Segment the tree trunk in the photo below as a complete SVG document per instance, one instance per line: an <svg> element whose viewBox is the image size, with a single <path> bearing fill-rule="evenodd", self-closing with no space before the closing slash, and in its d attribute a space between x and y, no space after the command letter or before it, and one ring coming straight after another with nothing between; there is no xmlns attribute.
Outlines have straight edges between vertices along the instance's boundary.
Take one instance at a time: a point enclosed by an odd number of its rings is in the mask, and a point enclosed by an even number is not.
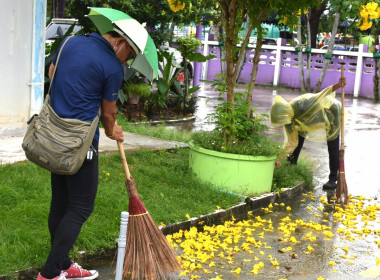
<svg viewBox="0 0 380 280"><path fill-rule="evenodd" d="M247 48L241 48L241 50L243 53L243 58L244 58L238 66L237 64L237 77L236 81L237 83L240 76L243 66L246 61L246 56ZM252 30L250 27L249 21L249 17L247 14L247 18L246 22L247 24L246 26L245 33L244 37L246 37L248 33L250 37Z"/></svg>
<svg viewBox="0 0 380 280"><path fill-rule="evenodd" d="M307 67L306 84L306 88L307 92L310 92L311 88L311 52L309 51L307 53L306 51L307 61ZM309 12L308 10L306 14L307 34L307 44L306 48L309 50L311 49L311 36L310 27L309 16Z"/></svg>
<svg viewBox="0 0 380 280"><path fill-rule="evenodd" d="M225 39L223 36L223 28L221 25L219 28L219 35L220 33L219 40L219 50L220 54L221 68L221 73L224 75L226 75L226 63L225 65L226 58L226 54L225 43ZM222 43L223 41L223 45Z"/></svg>
<svg viewBox="0 0 380 280"><path fill-rule="evenodd" d="M174 33L174 29L176 24L177 23L173 22L170 24L168 35L168 40L171 41L173 40Z"/></svg>
<svg viewBox="0 0 380 280"><path fill-rule="evenodd" d="M54 19L52 18L57 18L58 16L58 0L52 0L51 18Z"/></svg>
<svg viewBox="0 0 380 280"><path fill-rule="evenodd" d="M186 107L188 95L188 71L186 66L187 64L187 57L185 56L183 57L184 69L183 67L184 74L184 78L185 86L183 96L183 116L187 115L186 114Z"/></svg>
<svg viewBox="0 0 380 280"><path fill-rule="evenodd" d="M375 58L375 76L373 77L374 83L374 100L377 102L379 102L380 90L379 80L380 74L380 58Z"/></svg>
<svg viewBox="0 0 380 280"><path fill-rule="evenodd" d="M234 34L235 22L238 5L238 0L233 0L228 3L223 1L219 1L220 6L222 11L222 18L221 22L225 31L225 45L226 63L227 67L226 72L226 78L225 76L227 91L227 102L229 106L226 113L231 116L230 123L226 125L225 131L223 133L224 140L227 142L229 141L229 135L233 136L233 127L232 110L234 110L234 91L236 82L236 77L234 77L234 67L233 48L235 47L234 38ZM225 133L227 129L230 133Z"/></svg>
<svg viewBox="0 0 380 280"><path fill-rule="evenodd" d="M301 20L301 16L300 14L299 20L299 24L297 32L298 48L299 49L298 54L299 73L300 83L301 91L304 92L305 92L304 78L304 67L302 49L302 29Z"/></svg>
<svg viewBox="0 0 380 280"><path fill-rule="evenodd" d="M255 86L256 79L258 71L258 67L262 45L262 36L260 36L257 39L255 51L253 61L253 66L252 70L251 77L248 89L248 93L246 99L248 102L252 103L253 90ZM248 114L249 118L253 118L253 114L252 107L250 107ZM263 35L261 34L263 33L259 32L260 35Z"/></svg>
<svg viewBox="0 0 380 280"><path fill-rule="evenodd" d="M65 0L59 0L58 9L58 17L60 18L64 18L64 14Z"/></svg>
<svg viewBox="0 0 380 280"><path fill-rule="evenodd" d="M310 34L311 44L311 48L316 48L316 40L318 32L319 25L320 19L321 16L326 9L326 7L327 1L323 1L319 3L319 5L310 9L310 14L309 18L310 26L310 30L311 36Z"/></svg>
<svg viewBox="0 0 380 280"><path fill-rule="evenodd" d="M375 74L373 78L374 84L374 100L377 102L379 102L380 89L380 58L374 58L375 62ZM379 45L379 35L380 31L377 25L373 27L372 32L375 34L370 34L375 37L375 41L374 44L375 46ZM376 48L375 50L375 54L377 52Z"/></svg>
<svg viewBox="0 0 380 280"><path fill-rule="evenodd" d="M340 14L338 11L335 16L333 27L331 34L330 42L327 49L326 56L331 56L333 51L333 49L335 42L335 37L337 30L340 18ZM327 70L331 62L331 58L325 57L325 59L321 73L315 88L314 91L315 92L319 92Z"/></svg>

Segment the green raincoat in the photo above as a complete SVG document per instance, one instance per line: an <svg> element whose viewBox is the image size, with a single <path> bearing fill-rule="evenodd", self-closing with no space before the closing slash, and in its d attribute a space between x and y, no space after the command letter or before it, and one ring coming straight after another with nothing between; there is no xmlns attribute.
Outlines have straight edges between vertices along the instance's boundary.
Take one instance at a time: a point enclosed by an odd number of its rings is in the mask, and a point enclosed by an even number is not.
<svg viewBox="0 0 380 280"><path fill-rule="evenodd" d="M276 96L275 100L272 106L271 113L271 123L275 126L284 125L284 148L287 154L292 153L298 144L298 135L313 141L327 141L332 140L339 136L341 124L341 102L335 99L335 90L333 93L331 86L316 94L308 93L301 95L287 103L281 96Z"/></svg>

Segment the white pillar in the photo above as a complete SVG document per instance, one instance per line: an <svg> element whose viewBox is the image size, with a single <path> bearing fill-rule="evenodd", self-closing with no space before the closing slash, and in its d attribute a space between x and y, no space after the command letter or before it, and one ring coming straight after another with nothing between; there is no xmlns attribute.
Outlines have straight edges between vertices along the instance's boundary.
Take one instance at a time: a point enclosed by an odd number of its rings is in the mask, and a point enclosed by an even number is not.
<svg viewBox="0 0 380 280"><path fill-rule="evenodd" d="M126 243L127 228L128 224L129 217L129 213L125 211L124 210L121 214L120 235L119 234L118 245L118 250L116 266L115 280L122 280L123 269Z"/></svg>
<svg viewBox="0 0 380 280"><path fill-rule="evenodd" d="M354 97L356 97L356 99L359 95L361 85L361 81L363 68L363 58L364 46L363 44L359 44L359 47L357 59L357 63L355 76L354 91Z"/></svg>
<svg viewBox="0 0 380 280"><path fill-rule="evenodd" d="M203 51L203 55L206 56L208 55L209 49L209 43L208 39L209 35L209 32L206 32L205 35L205 40L203 42L204 47ZM203 79L203 80L207 78L208 65L208 61L204 62L206 63L202 63L202 70L201 79Z"/></svg>
<svg viewBox="0 0 380 280"><path fill-rule="evenodd" d="M277 86L279 81L281 65L281 60L282 48L281 50L282 43L282 39L278 39L277 42L276 54L275 69L273 79L273 86Z"/></svg>

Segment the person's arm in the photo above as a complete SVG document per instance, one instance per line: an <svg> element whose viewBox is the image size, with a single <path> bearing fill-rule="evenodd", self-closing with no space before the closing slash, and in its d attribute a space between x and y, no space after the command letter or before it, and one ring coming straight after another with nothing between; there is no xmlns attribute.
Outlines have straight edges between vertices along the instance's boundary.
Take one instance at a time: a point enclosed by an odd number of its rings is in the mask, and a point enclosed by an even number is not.
<svg viewBox="0 0 380 280"><path fill-rule="evenodd" d="M340 88L345 86L346 84L346 79L345 77L341 77L339 80L339 82L337 84L333 85L332 90L333 91L335 91Z"/></svg>
<svg viewBox="0 0 380 280"><path fill-rule="evenodd" d="M101 107L102 112L101 121L105 130L105 135L111 139L116 140L122 142L124 141L124 137L122 128L121 126L116 124L116 118L117 114L116 105L116 101L111 102L106 100L107 99L102 99L102 109Z"/></svg>
<svg viewBox="0 0 380 280"><path fill-rule="evenodd" d="M53 63L52 62L49 68L49 71L48 76L49 74L49 78L51 81L54 71L55 67Z"/></svg>

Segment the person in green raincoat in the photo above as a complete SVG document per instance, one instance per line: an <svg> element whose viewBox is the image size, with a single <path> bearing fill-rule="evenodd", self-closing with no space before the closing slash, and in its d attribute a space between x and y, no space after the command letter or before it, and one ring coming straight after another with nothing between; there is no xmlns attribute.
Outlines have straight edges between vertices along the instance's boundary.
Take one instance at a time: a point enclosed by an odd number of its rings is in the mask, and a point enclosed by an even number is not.
<svg viewBox="0 0 380 280"><path fill-rule="evenodd" d="M346 86L346 78L342 76L337 84L328 87L322 91L316 94L308 93L301 95L288 102L284 100L280 95L276 97L271 109L271 123L275 126L283 126L284 132L284 154L280 155L276 165L279 165L282 159L287 156L291 164L296 164L300 153L304 143L305 138L314 141L327 141L329 156L329 164L330 172L328 182L323 185L323 189L335 189L337 180L339 165L339 138L341 126L341 102L335 99L335 91L340 88Z"/></svg>

